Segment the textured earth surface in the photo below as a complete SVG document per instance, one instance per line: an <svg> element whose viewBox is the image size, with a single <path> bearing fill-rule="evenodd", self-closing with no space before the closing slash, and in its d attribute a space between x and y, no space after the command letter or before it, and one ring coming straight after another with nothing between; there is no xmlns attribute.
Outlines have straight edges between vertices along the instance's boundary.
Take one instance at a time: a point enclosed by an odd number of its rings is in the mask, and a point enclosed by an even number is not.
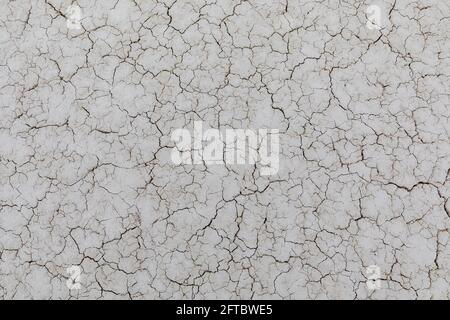
<svg viewBox="0 0 450 320"><path fill-rule="evenodd" d="M0 231L0 299L374 299L450 299L450 2L441 0L399 0L379 1L210 0L24 1L0 0ZM173 147L171 132L199 121L212 128L280 129L280 168L276 175L262 176L256 165L174 165L169 155ZM368 27L366 8L373 3L381 8L381 29ZM81 8L81 28L68 28L68 7L74 3ZM379 266L381 288L369 291L367 267ZM79 267L78 288L69 289L71 266Z"/></svg>

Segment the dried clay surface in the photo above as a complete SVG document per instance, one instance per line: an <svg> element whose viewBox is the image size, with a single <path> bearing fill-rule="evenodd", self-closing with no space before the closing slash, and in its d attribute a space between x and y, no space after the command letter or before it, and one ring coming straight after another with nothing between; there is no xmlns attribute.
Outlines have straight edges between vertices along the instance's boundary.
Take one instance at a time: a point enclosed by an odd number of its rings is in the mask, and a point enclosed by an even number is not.
<svg viewBox="0 0 450 320"><path fill-rule="evenodd" d="M442 0L339 1L335 0L134 0L24 1L0 0L0 239L0 299L450 299L450 2ZM279 129L279 170L274 174L262 176L259 163L243 165L174 164L170 157L174 147L170 134L180 128L192 129L194 121L202 121L205 127L220 129ZM377 266L378 289L368 287L368 266ZM379 7L380 25L369 24L368 6ZM79 26L76 12L67 9L72 5L80 9Z"/></svg>

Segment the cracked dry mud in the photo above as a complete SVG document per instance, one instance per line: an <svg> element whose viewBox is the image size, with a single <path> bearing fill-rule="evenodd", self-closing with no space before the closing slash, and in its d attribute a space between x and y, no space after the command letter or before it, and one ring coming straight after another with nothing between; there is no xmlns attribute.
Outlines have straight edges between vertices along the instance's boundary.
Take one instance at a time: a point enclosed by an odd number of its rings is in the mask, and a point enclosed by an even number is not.
<svg viewBox="0 0 450 320"><path fill-rule="evenodd" d="M71 1L45 0L22 1L0 0L0 298L5 299L267 299L450 299L450 80L450 2L439 0L391 0L379 3L384 21L382 30L367 29L366 7L377 1L164 0L76 1L82 12L81 29L69 29L65 22ZM280 167L277 175L261 176L258 165L185 165L175 166L171 160L171 132L200 120L210 128L274 128L280 130ZM368 291L366 268L373 264L381 269L381 289ZM67 267L80 266L80 290L69 290Z"/></svg>

